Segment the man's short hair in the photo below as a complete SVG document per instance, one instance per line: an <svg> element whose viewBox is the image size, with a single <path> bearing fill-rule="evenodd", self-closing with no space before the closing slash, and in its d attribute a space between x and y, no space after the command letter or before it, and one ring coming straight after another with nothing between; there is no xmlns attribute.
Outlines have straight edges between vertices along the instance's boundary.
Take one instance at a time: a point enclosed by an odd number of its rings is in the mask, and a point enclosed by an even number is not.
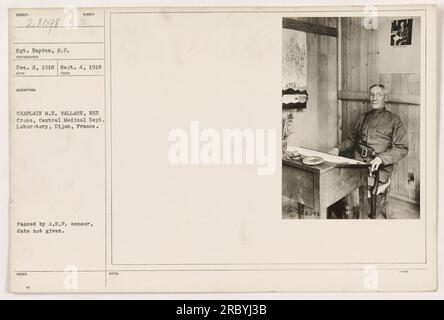
<svg viewBox="0 0 444 320"><path fill-rule="evenodd" d="M374 85L370 86L369 90L370 88L370 90L375 87L378 87L385 91L386 91L385 86L382 84L372 84Z"/></svg>
<svg viewBox="0 0 444 320"><path fill-rule="evenodd" d="M381 88L381 89L385 96L389 95L388 94L388 91L386 87L382 84L372 84L374 85L370 86L369 90L370 92L372 88L377 87Z"/></svg>

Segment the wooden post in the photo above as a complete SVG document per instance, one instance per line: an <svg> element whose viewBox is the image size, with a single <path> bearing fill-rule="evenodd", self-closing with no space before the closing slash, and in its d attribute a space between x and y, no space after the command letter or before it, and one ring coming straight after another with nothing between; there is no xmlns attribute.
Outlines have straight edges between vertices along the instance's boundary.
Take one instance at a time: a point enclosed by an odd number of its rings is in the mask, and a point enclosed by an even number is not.
<svg viewBox="0 0 444 320"><path fill-rule="evenodd" d="M342 38L341 29L342 31L341 25L342 19L340 16L338 19L338 26L337 24L338 31L337 54L338 67L337 70L337 92L342 91ZM341 143L342 139L342 101L338 96L337 103L337 144Z"/></svg>

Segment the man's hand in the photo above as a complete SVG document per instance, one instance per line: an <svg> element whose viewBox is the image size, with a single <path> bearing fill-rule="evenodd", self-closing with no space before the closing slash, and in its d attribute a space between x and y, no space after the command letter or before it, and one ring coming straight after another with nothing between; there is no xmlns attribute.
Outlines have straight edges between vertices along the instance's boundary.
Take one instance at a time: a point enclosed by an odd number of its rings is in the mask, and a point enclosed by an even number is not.
<svg viewBox="0 0 444 320"><path fill-rule="evenodd" d="M370 172L372 172L378 170L379 166L384 162L378 157L374 158L371 162L370 160L371 167L369 168Z"/></svg>
<svg viewBox="0 0 444 320"><path fill-rule="evenodd" d="M334 155L338 156L339 154L339 149L335 147L331 149L328 153Z"/></svg>

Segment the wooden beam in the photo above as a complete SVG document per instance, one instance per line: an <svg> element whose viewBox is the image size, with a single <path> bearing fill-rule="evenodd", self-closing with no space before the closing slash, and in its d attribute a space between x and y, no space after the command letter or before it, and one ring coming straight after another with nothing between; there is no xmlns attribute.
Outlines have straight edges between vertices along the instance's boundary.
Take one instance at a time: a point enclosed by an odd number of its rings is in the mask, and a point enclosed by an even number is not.
<svg viewBox="0 0 444 320"><path fill-rule="evenodd" d="M419 105L420 103L420 97L419 95L403 94L389 94L388 101L390 103L406 104Z"/></svg>
<svg viewBox="0 0 444 320"><path fill-rule="evenodd" d="M360 92L342 91L338 91L338 99L345 100L364 101L369 101L368 93L364 92Z"/></svg>
<svg viewBox="0 0 444 320"><path fill-rule="evenodd" d="M389 94L388 97L387 103L405 104L416 105L420 104L420 95L402 94ZM352 92L338 91L338 99L343 100L365 101L369 101L368 92Z"/></svg>
<svg viewBox="0 0 444 320"><path fill-rule="evenodd" d="M338 32L337 28L330 27L303 21L290 18L283 18L283 28L289 29L311 33L328 36L338 37Z"/></svg>
<svg viewBox="0 0 444 320"><path fill-rule="evenodd" d="M342 38L341 31L342 33L341 27L342 19L343 18L339 17L337 27L338 27L337 56L337 87L338 93L342 91ZM338 144L342 142L342 100L337 99L337 142Z"/></svg>

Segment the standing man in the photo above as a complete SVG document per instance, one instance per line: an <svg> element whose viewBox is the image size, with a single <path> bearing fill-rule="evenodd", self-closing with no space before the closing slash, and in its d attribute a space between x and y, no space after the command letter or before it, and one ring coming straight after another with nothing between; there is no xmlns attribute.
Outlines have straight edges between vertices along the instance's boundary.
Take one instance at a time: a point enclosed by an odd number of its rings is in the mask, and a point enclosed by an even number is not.
<svg viewBox="0 0 444 320"><path fill-rule="evenodd" d="M385 106L387 99L387 91L382 84L375 84L370 87L370 94L369 98L372 109L361 116L346 140L330 151L330 153L336 155L346 151L353 150L355 159L371 164L370 173L379 169L379 184L377 197L376 218L386 218L386 190L390 183L390 179L394 164L398 162L406 156L408 152L407 134L403 124L399 116L387 110ZM357 192L355 192L346 197L346 211L357 212L358 200ZM368 182L370 188L374 185L374 179L370 176Z"/></svg>

